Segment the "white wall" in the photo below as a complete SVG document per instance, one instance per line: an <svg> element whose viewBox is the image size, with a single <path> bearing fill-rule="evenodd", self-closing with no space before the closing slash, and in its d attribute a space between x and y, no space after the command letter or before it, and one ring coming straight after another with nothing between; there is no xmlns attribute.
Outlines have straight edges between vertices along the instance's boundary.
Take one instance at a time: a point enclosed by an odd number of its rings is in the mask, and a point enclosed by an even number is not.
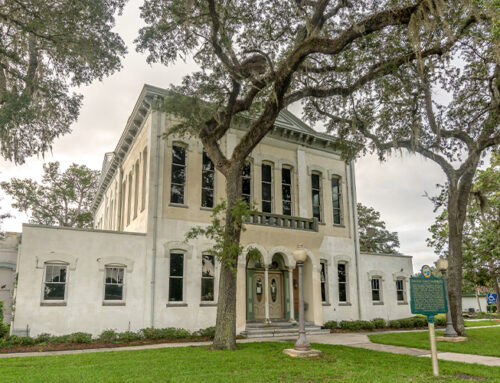
<svg viewBox="0 0 500 383"><path fill-rule="evenodd" d="M400 255L369 254L361 253L360 260L360 287L362 306L362 319L369 320L376 318L382 318L387 320L398 319L412 316L410 307L409 284L409 278L413 273L411 257ZM371 279L372 276L377 276L382 278L381 283L381 302L372 302ZM396 278L404 278L405 298L405 302L398 302L396 294Z"/></svg>
<svg viewBox="0 0 500 383"><path fill-rule="evenodd" d="M43 333L59 335L80 331L88 332L96 335L107 329L115 329L123 332L129 328L135 330L145 327L144 316L145 295L149 290L145 281L145 236L141 234L45 227L24 224L22 237L23 243L18 262L19 277L16 295L15 316L12 330L13 334L25 334L28 325L30 337ZM43 306L42 301L42 290L44 271L44 263L48 261L63 261L68 263L66 305L62 306ZM103 265L106 263L119 263L127 265L125 276L125 306L103 306L104 276Z"/></svg>
<svg viewBox="0 0 500 383"><path fill-rule="evenodd" d="M487 310L487 303L486 296L482 295L479 296L480 307L479 308L478 300L474 295L468 296L464 296L463 294L462 299L462 309L464 312L468 312L469 308L473 308L476 312L482 311L480 312L486 312Z"/></svg>
<svg viewBox="0 0 500 383"><path fill-rule="evenodd" d="M3 303L4 317L4 322L9 323L11 322L11 316L12 296L14 287L15 274L17 254L19 237L19 233L11 233L9 232L5 234L4 238L0 239L0 299Z"/></svg>

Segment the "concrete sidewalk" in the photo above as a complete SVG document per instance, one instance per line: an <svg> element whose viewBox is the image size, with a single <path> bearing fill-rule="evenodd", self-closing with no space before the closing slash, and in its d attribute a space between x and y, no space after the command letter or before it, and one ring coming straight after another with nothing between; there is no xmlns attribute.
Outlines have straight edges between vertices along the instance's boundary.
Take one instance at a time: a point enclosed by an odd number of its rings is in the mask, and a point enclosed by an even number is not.
<svg viewBox="0 0 500 383"><path fill-rule="evenodd" d="M430 357L430 350L380 344L372 343L367 335L370 333L336 333L330 334L309 335L308 339L311 343L315 343L333 345L340 345L390 353L410 355L420 357ZM0 354L0 358L47 356L104 352L125 351L155 349L167 348L208 346L212 342L191 342L189 343L168 343L147 345L110 348L76 350L18 353ZM442 360L466 363L500 367L500 358L496 357L446 352L438 352L438 359ZM256 338L237 340L238 343L289 341L295 342L296 338L273 338Z"/></svg>

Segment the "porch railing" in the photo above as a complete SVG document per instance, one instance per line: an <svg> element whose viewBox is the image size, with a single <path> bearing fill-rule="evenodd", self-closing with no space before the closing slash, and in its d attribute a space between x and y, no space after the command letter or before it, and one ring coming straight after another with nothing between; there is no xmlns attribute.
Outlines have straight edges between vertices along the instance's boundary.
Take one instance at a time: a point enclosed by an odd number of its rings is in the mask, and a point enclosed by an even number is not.
<svg viewBox="0 0 500 383"><path fill-rule="evenodd" d="M274 214L270 213L257 212L248 216L246 223L249 224L267 226L278 228L294 229L299 230L311 231L318 232L318 222L317 218L306 218L291 216Z"/></svg>

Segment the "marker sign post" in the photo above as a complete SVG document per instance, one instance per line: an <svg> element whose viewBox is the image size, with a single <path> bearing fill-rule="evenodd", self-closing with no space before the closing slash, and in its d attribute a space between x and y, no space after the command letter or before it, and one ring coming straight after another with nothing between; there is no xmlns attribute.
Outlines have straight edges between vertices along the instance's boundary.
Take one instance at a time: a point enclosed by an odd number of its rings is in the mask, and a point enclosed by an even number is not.
<svg viewBox="0 0 500 383"><path fill-rule="evenodd" d="M489 310L488 310L490 314L490 321L491 319L491 314L493 310L492 304L493 305L498 304L498 295L494 293L488 293L487 296L487 303Z"/></svg>
<svg viewBox="0 0 500 383"><path fill-rule="evenodd" d="M410 297L411 313L426 315L428 320L430 342L431 348L431 353L433 372L434 376L439 376L439 372L437 358L437 354L434 324L434 316L440 313L447 313L448 308L447 303L445 286L445 282L443 278L433 276L429 265L424 265L421 270L421 275L414 277L410 277Z"/></svg>

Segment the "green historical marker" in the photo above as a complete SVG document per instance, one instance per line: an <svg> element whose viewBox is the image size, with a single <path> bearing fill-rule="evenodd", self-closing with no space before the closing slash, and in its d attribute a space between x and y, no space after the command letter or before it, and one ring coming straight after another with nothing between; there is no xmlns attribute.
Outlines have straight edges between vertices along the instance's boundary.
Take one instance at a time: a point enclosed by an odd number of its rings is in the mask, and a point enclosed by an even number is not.
<svg viewBox="0 0 500 383"><path fill-rule="evenodd" d="M448 308L447 303L445 286L445 282L443 278L432 275L431 269L428 265L424 265L421 270L421 275L414 277L410 277L410 297L411 313L426 315L428 319L429 330L433 371L435 376L439 375L434 327L434 316L440 313L447 313Z"/></svg>

